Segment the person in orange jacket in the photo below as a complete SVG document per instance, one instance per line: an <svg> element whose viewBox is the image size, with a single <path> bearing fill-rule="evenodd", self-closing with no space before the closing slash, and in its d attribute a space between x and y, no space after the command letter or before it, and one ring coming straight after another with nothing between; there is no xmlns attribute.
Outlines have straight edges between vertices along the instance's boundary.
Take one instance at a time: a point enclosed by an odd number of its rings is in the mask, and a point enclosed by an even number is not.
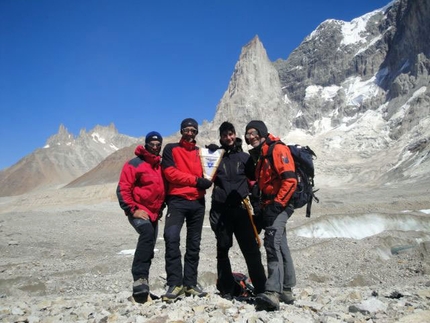
<svg viewBox="0 0 430 323"><path fill-rule="evenodd" d="M281 140L268 132L267 127L263 121L253 120L246 125L245 141L254 148L248 151L257 163L255 174L260 192L260 202L262 211L264 235L264 245L267 256L267 266L268 276L265 286L265 292L256 296L256 310L278 310L280 300L291 305L294 301L292 290L296 283L295 269L287 242L286 229L287 220L293 214L293 207L288 205L297 185L294 162L288 146L281 144L276 144L273 149L273 164L269 161L268 156L269 146Z"/></svg>
<svg viewBox="0 0 430 323"><path fill-rule="evenodd" d="M149 271L154 254L154 249L158 231L158 221L161 215L163 209L165 197L165 187L162 174L160 153L162 142L162 137L157 131L150 131L145 138L145 146L140 145L136 147L135 152L136 157L125 163L121 172L117 189L117 196L119 203L130 223L139 235L131 270L134 282L133 285L133 296L138 301L145 302L149 294L149 287L148 283Z"/></svg>

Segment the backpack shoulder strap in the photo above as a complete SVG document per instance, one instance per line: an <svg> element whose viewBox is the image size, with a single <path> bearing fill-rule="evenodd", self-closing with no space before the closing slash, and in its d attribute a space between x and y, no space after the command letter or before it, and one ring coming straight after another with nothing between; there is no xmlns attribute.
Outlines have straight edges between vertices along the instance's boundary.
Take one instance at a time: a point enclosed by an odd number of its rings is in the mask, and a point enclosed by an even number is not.
<svg viewBox="0 0 430 323"><path fill-rule="evenodd" d="M262 157L268 159L271 166L274 167L273 155L273 151L275 147L276 144L280 144L285 145L282 141L278 140L279 141L271 141L269 144L269 146L268 151L266 156L264 156Z"/></svg>

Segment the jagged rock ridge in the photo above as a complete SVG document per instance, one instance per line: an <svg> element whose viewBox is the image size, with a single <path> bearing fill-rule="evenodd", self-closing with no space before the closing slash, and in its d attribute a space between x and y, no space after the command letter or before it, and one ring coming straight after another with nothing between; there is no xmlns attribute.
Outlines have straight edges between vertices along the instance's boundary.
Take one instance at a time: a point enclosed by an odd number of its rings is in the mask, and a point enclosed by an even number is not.
<svg viewBox="0 0 430 323"><path fill-rule="evenodd" d="M239 134L243 134L243 132L247 122L252 119L262 119L277 129L283 126L283 122L289 118L290 112L290 107L284 100L278 73L272 63L269 59L261 41L256 35L247 45L243 47L239 60L236 65L228 87L217 107L215 116L212 122L204 124L200 133L202 138L207 138L214 141L218 135L218 127L224 121L229 120L233 122ZM277 116L284 116L281 119Z"/></svg>
<svg viewBox="0 0 430 323"><path fill-rule="evenodd" d="M87 172L96 166L112 153L122 148L136 143L139 139L120 134L113 124L106 127L98 126L88 132L81 130L79 136L75 138L73 135L68 132L64 125L60 125L58 133L48 138L46 145L42 148L36 150L22 159L16 164L0 172L0 196L19 195L35 189L47 188L51 187L62 186Z"/></svg>

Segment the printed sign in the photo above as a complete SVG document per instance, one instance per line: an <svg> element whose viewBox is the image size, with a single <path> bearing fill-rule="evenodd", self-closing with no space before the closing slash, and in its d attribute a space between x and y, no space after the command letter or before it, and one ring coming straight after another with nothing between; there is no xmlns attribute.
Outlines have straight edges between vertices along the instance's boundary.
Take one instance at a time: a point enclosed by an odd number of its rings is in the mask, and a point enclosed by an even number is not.
<svg viewBox="0 0 430 323"><path fill-rule="evenodd" d="M212 180L215 174L224 153L224 149L219 149L215 151L210 151L209 149L205 148L200 148L199 150L201 162L203 170L203 176L207 179Z"/></svg>

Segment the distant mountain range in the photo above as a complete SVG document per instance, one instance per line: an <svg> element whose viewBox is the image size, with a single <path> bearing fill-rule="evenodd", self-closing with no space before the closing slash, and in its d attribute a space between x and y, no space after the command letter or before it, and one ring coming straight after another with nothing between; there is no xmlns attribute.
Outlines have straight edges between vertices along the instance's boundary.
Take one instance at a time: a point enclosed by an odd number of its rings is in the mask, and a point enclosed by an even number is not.
<svg viewBox="0 0 430 323"><path fill-rule="evenodd" d="M218 127L225 120L234 123L240 136L251 119L265 120L270 132L281 137L285 142L296 142L309 145L317 152L317 181L321 186L356 185L393 185L397 183L430 182L430 2L425 0L398 0L390 3L384 8L368 13L349 22L334 20L323 21L285 60L270 61L260 39L257 35L243 48L227 88L216 109L214 120L202 122L198 138L199 146L218 141ZM38 189L82 186L116 182L123 163L133 156L134 147L144 139L119 135L113 124L107 127L98 126L89 132L82 131L76 139L61 125L58 133L47 140L47 147L36 150L12 166L0 172L0 196L18 195ZM164 142L176 141L179 137L169 137Z"/></svg>
<svg viewBox="0 0 430 323"><path fill-rule="evenodd" d="M111 125L106 127L98 126L88 132L81 130L79 136L75 138L63 125L60 125L58 133L50 137L44 147L36 150L22 159L14 165L0 172L0 196L4 196L17 195L38 189L57 187L61 187L81 176L95 167L111 154L127 146L134 145L141 140L135 138L120 134L112 123Z"/></svg>

